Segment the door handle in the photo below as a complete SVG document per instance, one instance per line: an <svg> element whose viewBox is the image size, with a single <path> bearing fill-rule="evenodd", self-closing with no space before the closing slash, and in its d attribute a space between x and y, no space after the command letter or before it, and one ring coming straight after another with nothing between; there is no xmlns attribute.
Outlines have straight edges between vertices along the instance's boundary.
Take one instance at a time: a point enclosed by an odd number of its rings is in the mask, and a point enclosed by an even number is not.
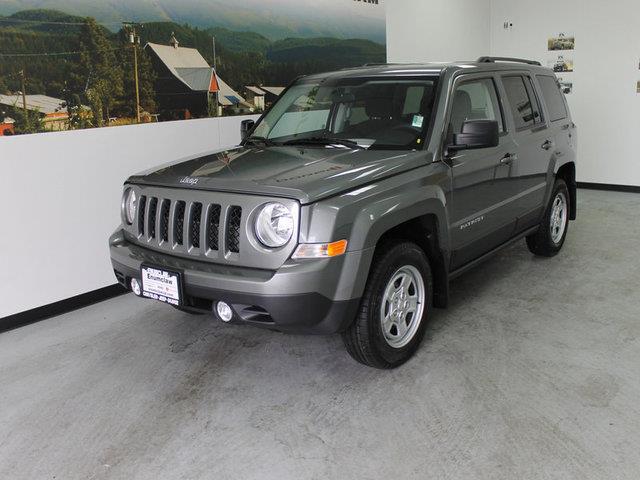
<svg viewBox="0 0 640 480"><path fill-rule="evenodd" d="M513 154L507 153L502 159L501 157L500 164L503 165L509 165L513 163L513 161L517 160L518 157L517 154Z"/></svg>
<svg viewBox="0 0 640 480"><path fill-rule="evenodd" d="M543 148L545 150L549 150L555 146L555 144L554 142L550 140L546 140L542 145L541 148Z"/></svg>

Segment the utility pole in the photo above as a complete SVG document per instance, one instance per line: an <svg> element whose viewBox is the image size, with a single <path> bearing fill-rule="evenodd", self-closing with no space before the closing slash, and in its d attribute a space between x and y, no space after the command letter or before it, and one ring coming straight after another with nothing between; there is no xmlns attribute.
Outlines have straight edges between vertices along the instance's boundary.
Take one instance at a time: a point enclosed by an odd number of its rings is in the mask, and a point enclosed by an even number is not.
<svg viewBox="0 0 640 480"><path fill-rule="evenodd" d="M137 123L141 123L140 106L139 83L138 69L137 47L140 43L140 38L136 31L136 26L142 28L142 25L140 24L128 22L124 22L123 25L129 29L129 40L132 46L133 51L134 63L134 71L136 104L136 117Z"/></svg>
<svg viewBox="0 0 640 480"><path fill-rule="evenodd" d="M213 66L214 70L217 70L216 59L216 47L215 38L212 34L212 38L213 56Z"/></svg>
<svg viewBox="0 0 640 480"><path fill-rule="evenodd" d="M220 114L218 113L219 107L219 86L217 80L217 62L216 49L215 36L212 35L213 58L213 74L216 81L216 85L218 85L218 91L215 92L215 115L216 117Z"/></svg>
<svg viewBox="0 0 640 480"><path fill-rule="evenodd" d="M27 123L27 119L28 119L27 115L26 90L25 70L23 69L21 70L20 70L19 74L21 78L21 88L22 96L23 108L25 119L25 123Z"/></svg>

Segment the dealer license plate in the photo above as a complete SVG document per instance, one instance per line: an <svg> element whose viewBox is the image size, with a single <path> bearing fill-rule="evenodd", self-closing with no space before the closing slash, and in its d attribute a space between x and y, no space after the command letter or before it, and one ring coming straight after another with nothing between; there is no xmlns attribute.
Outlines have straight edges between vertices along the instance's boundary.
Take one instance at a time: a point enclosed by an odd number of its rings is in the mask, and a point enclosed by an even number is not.
<svg viewBox="0 0 640 480"><path fill-rule="evenodd" d="M181 290L180 279L180 274L176 272L172 272L151 267L144 266L141 268L142 288L142 296L148 298L179 306L181 301L180 294Z"/></svg>

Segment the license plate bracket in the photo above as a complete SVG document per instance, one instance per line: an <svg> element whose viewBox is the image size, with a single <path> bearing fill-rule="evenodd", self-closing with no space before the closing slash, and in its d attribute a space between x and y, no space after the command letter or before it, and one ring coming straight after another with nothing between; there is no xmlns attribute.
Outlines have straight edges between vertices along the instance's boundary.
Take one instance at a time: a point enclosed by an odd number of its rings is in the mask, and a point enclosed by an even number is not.
<svg viewBox="0 0 640 480"><path fill-rule="evenodd" d="M183 296L181 272L170 270L160 267L145 265L141 265L141 292L143 297L178 306L182 305Z"/></svg>

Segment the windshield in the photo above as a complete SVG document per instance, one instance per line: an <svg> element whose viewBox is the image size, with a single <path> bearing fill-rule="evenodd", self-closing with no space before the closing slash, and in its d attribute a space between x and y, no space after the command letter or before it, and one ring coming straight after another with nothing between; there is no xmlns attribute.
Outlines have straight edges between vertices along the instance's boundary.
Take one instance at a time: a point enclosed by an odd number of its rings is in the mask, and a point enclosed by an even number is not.
<svg viewBox="0 0 640 480"><path fill-rule="evenodd" d="M258 141L278 145L315 145L327 147L396 149L417 149L424 142L431 117L435 93L436 78L421 77L413 79L391 79L351 78L315 80L302 80L290 87L258 124L248 141Z"/></svg>

